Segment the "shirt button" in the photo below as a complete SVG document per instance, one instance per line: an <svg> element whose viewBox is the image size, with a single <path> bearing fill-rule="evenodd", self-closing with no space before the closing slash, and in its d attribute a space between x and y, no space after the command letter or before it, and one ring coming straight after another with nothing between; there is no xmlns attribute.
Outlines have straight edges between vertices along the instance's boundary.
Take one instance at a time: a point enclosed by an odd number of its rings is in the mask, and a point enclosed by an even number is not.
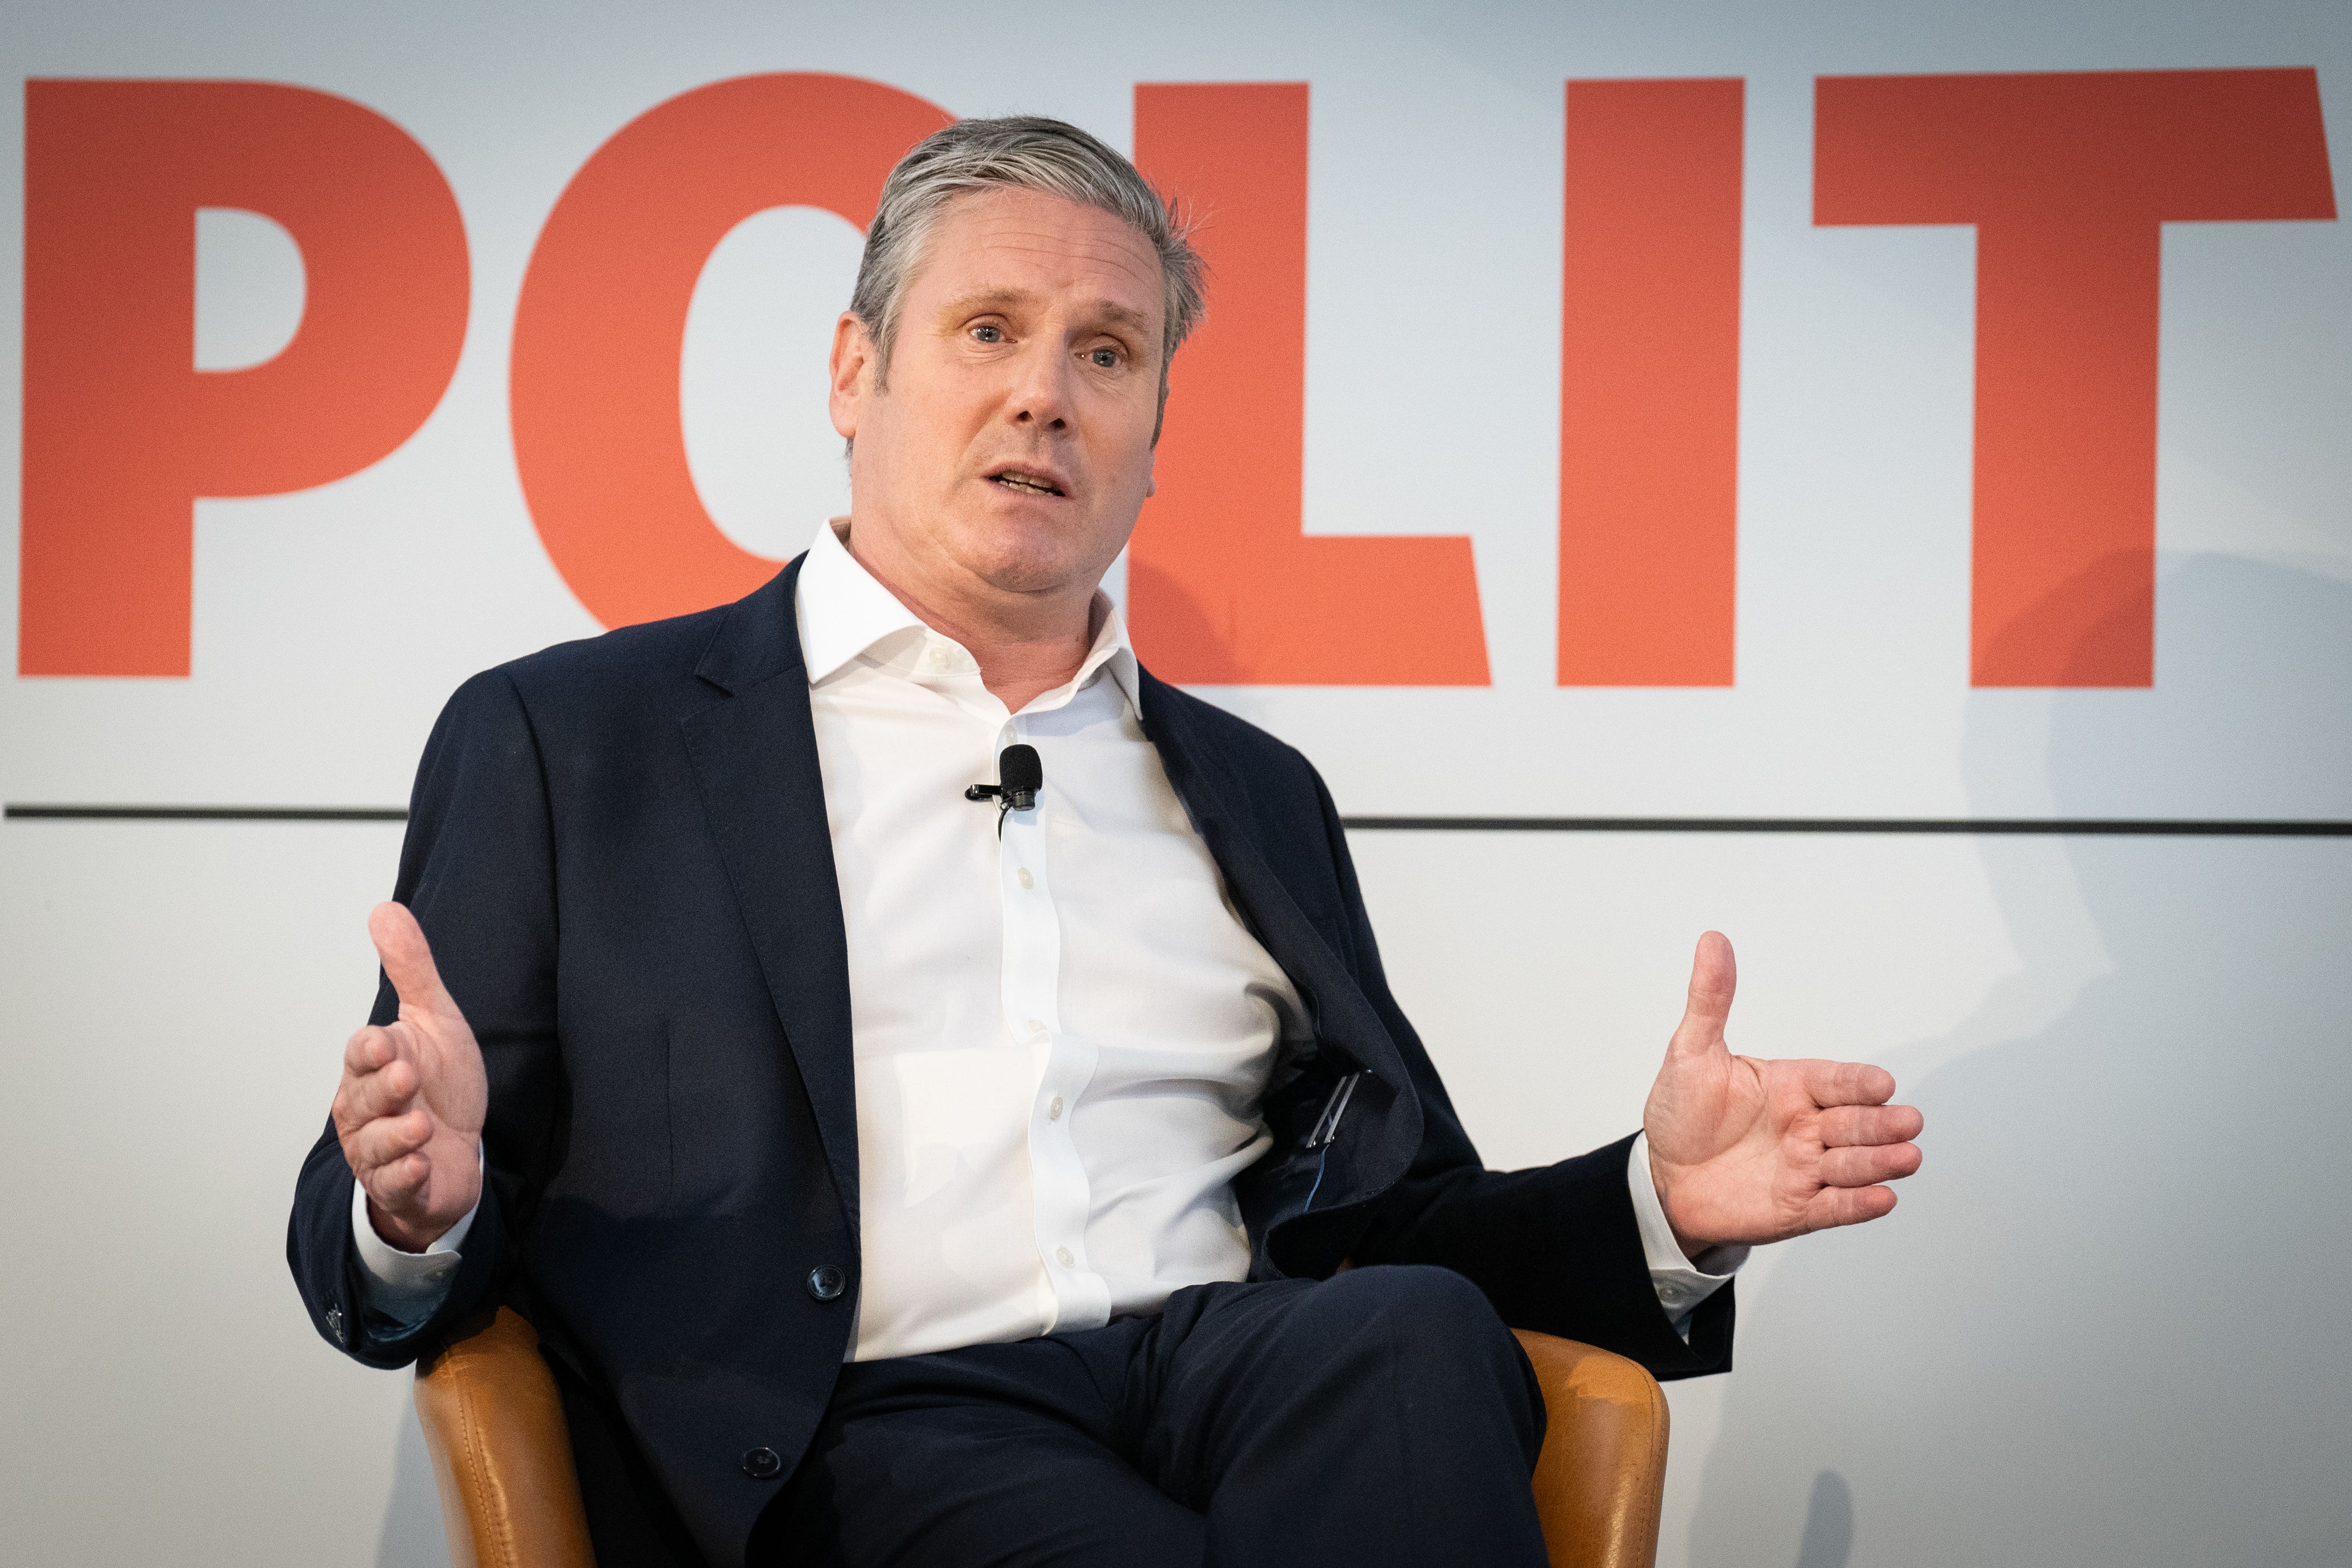
<svg viewBox="0 0 2352 1568"><path fill-rule="evenodd" d="M1046 1028L1040 1019L1033 1019L1026 1020L1026 1027L1033 1034L1043 1035L1046 1033Z"/></svg>
<svg viewBox="0 0 2352 1568"><path fill-rule="evenodd" d="M1021 887L1026 890L1034 889L1034 882L1031 872L1025 868L1020 868L1017 873L1017 879Z"/></svg>
<svg viewBox="0 0 2352 1568"><path fill-rule="evenodd" d="M1074 1267L1074 1256L1067 1247L1058 1247L1055 1251L1055 1256L1058 1263L1066 1269Z"/></svg>
<svg viewBox="0 0 2352 1568"><path fill-rule="evenodd" d="M1050 1100L1047 1108L1048 1122L1059 1120L1065 1108L1064 1099L1057 1095Z"/></svg>
<svg viewBox="0 0 2352 1568"><path fill-rule="evenodd" d="M845 1287L845 1275L839 1267L828 1264L820 1266L811 1270L805 1281L807 1291L819 1301L830 1301L841 1296Z"/></svg>
<svg viewBox="0 0 2352 1568"><path fill-rule="evenodd" d="M933 668L945 670L950 663L950 656L945 649L934 648L929 653L929 662Z"/></svg>

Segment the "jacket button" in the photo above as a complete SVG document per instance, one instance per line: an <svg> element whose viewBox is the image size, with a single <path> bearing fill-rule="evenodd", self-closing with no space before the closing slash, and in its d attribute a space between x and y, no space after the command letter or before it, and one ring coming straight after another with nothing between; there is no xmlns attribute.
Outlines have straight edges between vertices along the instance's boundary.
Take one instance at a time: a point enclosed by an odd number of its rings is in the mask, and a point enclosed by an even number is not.
<svg viewBox="0 0 2352 1568"><path fill-rule="evenodd" d="M783 1467L780 1456L772 1449L763 1446L746 1450L740 1460L741 1469L748 1477L756 1480L772 1479L781 1473Z"/></svg>
<svg viewBox="0 0 2352 1568"><path fill-rule="evenodd" d="M841 1296L845 1287L845 1276L844 1270L835 1266L828 1264L814 1268L806 1278L806 1289L813 1297L821 1301L830 1301Z"/></svg>

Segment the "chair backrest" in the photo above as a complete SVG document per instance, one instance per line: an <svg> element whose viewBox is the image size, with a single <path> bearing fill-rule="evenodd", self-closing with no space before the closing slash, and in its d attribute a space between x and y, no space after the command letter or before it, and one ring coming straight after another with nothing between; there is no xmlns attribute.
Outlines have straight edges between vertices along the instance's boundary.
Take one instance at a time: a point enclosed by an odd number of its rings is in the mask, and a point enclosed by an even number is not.
<svg viewBox="0 0 2352 1568"><path fill-rule="evenodd" d="M1538 1375L1547 1407L1547 1434L1532 1480L1551 1568L1652 1568L1655 1558L1669 1434L1669 1411L1659 1385L1645 1369L1628 1359L1586 1344L1521 1330L1517 1335Z"/></svg>
<svg viewBox="0 0 2352 1568"><path fill-rule="evenodd" d="M530 1323L508 1307L479 1318L417 1366L414 1397L436 1473L454 1568L595 1568L562 1403Z"/></svg>

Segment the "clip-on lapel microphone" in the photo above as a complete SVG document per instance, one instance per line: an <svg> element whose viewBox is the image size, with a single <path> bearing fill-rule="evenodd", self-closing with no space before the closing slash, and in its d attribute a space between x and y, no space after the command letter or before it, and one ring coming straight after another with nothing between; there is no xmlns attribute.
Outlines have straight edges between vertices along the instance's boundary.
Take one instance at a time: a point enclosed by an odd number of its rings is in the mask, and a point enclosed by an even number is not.
<svg viewBox="0 0 2352 1568"><path fill-rule="evenodd" d="M967 800L999 800L998 831L1002 835L1004 811L1034 809L1043 782L1042 758L1034 748L1023 743L1007 746L998 757L1000 783L971 785L964 792Z"/></svg>

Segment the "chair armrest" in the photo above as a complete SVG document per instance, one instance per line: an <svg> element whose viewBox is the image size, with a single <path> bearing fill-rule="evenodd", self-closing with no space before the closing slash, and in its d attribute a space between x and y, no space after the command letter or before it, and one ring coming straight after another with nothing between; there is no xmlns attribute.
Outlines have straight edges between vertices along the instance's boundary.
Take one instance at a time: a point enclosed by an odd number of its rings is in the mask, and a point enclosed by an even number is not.
<svg viewBox="0 0 2352 1568"><path fill-rule="evenodd" d="M1548 1427L1532 1481L1551 1568L1653 1568L1656 1551L1669 1432L1669 1412L1661 1389L1648 1372L1632 1360L1585 1344L1529 1331L1515 1331L1542 1387Z"/></svg>
<svg viewBox="0 0 2352 1568"><path fill-rule="evenodd" d="M436 1479L454 1568L593 1568L594 1562L561 1398L531 1325L509 1308L470 1321L447 1344L418 1364L414 1397Z"/></svg>

